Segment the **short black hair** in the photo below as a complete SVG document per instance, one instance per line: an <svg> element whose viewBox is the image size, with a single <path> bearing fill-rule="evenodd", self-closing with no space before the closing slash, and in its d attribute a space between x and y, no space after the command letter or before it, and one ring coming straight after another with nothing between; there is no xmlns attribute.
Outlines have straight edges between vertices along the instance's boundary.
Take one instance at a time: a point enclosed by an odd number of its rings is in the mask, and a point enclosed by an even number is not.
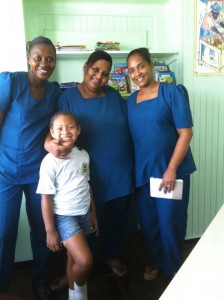
<svg viewBox="0 0 224 300"><path fill-rule="evenodd" d="M139 55L140 56L146 61L150 64L151 62L152 64L151 56L149 52L148 48L144 47L139 47L141 48L137 48L131 51L130 52L127 57L127 63L129 58L129 57L135 54Z"/></svg>
<svg viewBox="0 0 224 300"><path fill-rule="evenodd" d="M49 38L43 36L39 36L35 38L31 41L27 42L26 46L27 50L27 54L30 55L30 53L33 47L40 44L43 44L51 46L54 50L56 56L56 49L53 43Z"/></svg>
<svg viewBox="0 0 224 300"><path fill-rule="evenodd" d="M86 63L88 67L90 67L96 62L100 60L105 60L109 62L111 67L112 67L112 56L111 58L110 54L103 50L96 50L92 53L91 53Z"/></svg>
<svg viewBox="0 0 224 300"><path fill-rule="evenodd" d="M66 111L60 111L56 113L51 117L51 118L49 126L51 128L53 128L53 124L56 119L61 116L66 116L72 118L75 123L78 126L76 127L80 127L80 123L78 119L72 112Z"/></svg>

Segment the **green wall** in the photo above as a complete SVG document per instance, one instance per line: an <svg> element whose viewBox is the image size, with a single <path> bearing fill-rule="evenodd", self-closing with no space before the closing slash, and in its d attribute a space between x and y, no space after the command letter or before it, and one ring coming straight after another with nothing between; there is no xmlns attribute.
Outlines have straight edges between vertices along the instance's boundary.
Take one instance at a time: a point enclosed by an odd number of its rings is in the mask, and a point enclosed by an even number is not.
<svg viewBox="0 0 224 300"><path fill-rule="evenodd" d="M191 201L189 211L188 236L193 237L202 234L209 224L223 203L224 199L224 133L224 91L223 87L224 81L224 76L195 76L194 69L195 54L194 50L195 34L195 1L183 0L183 53L183 82L188 89L190 95L191 105L194 121L194 135L192 145L193 152L197 165L198 171L192 176Z"/></svg>
<svg viewBox="0 0 224 300"><path fill-rule="evenodd" d="M106 36L114 39L117 37L122 43L125 50L140 46L146 46L150 48L150 52L161 54L158 59L164 59L169 61L177 74L177 81L184 84L189 92L194 122L194 134L191 146L198 170L193 174L191 182L191 193L189 209L189 219L187 233L187 238L193 238L201 236L223 203L224 190L223 186L224 154L223 148L224 144L224 122L223 118L224 112L224 103L223 76L195 76L194 69L195 52L194 54L195 18L194 13L196 0L174 0L152 1L148 0L130 1L66 1L24 0L25 28L27 41L40 34L46 34L53 40L58 39L62 43L82 43L86 39L92 43L88 47L94 47L93 42ZM82 67L86 57L71 57L66 59L59 58L55 79L80 80L82 76ZM94 40L87 38L90 31ZM164 53L170 53L167 57Z"/></svg>

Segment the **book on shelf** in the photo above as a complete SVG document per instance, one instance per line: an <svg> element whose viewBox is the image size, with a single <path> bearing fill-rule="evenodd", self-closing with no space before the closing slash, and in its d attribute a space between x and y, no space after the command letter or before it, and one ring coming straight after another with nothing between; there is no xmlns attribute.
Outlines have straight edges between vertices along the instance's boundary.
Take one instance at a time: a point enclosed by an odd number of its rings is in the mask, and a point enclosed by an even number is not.
<svg viewBox="0 0 224 300"><path fill-rule="evenodd" d="M65 45L63 46L59 46L57 50L66 51L81 51L85 50L83 51L87 50L86 45Z"/></svg>
<svg viewBox="0 0 224 300"><path fill-rule="evenodd" d="M169 71L169 69L166 63L164 62L155 62L153 63L154 67L154 71Z"/></svg>
<svg viewBox="0 0 224 300"><path fill-rule="evenodd" d="M115 73L110 73L108 83L108 85L119 91L122 94L127 94L129 92L128 89L127 81L126 76L121 74Z"/></svg>
<svg viewBox="0 0 224 300"><path fill-rule="evenodd" d="M111 42L113 41L102 42L99 41L96 43L95 50L101 49L102 50L120 50L120 42Z"/></svg>
<svg viewBox="0 0 224 300"><path fill-rule="evenodd" d="M176 81L174 72L170 71L154 71L154 77L156 81L165 82L176 85Z"/></svg>
<svg viewBox="0 0 224 300"><path fill-rule="evenodd" d="M131 79L129 75L127 77L128 80L129 92L132 93L138 90L139 90L139 86L134 83Z"/></svg>
<svg viewBox="0 0 224 300"><path fill-rule="evenodd" d="M172 84L176 84L176 81L174 72L170 71L168 65L164 62L154 62L154 78L156 81L165 82Z"/></svg>
<svg viewBox="0 0 224 300"><path fill-rule="evenodd" d="M118 74L125 75L127 75L128 71L127 64L125 63L114 63L114 72Z"/></svg>

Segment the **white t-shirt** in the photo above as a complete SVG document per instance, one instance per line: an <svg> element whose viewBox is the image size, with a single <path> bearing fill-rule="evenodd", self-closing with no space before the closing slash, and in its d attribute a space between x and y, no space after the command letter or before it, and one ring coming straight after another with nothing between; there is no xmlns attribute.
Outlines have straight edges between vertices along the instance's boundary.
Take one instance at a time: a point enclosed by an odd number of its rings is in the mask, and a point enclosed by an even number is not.
<svg viewBox="0 0 224 300"><path fill-rule="evenodd" d="M89 155L84 149L80 150L75 146L70 154L69 153L68 159L60 159L55 157L50 153L46 155L41 164L40 171L40 177L37 189L37 194L47 194L54 195L54 214L69 216L76 215L82 215L86 214L90 206L89 177Z"/></svg>

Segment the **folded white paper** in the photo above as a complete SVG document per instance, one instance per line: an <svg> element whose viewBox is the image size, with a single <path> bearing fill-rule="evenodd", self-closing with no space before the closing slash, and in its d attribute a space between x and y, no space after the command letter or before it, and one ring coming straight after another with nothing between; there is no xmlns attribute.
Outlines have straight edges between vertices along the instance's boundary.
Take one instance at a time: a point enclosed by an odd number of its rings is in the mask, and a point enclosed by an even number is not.
<svg viewBox="0 0 224 300"><path fill-rule="evenodd" d="M176 179L175 188L170 192L168 192L164 193L164 189L163 188L160 192L159 189L159 187L162 180L163 179L150 177L150 195L151 197L162 198L177 200L181 200L182 199L183 189L183 180L178 179L177 181Z"/></svg>

